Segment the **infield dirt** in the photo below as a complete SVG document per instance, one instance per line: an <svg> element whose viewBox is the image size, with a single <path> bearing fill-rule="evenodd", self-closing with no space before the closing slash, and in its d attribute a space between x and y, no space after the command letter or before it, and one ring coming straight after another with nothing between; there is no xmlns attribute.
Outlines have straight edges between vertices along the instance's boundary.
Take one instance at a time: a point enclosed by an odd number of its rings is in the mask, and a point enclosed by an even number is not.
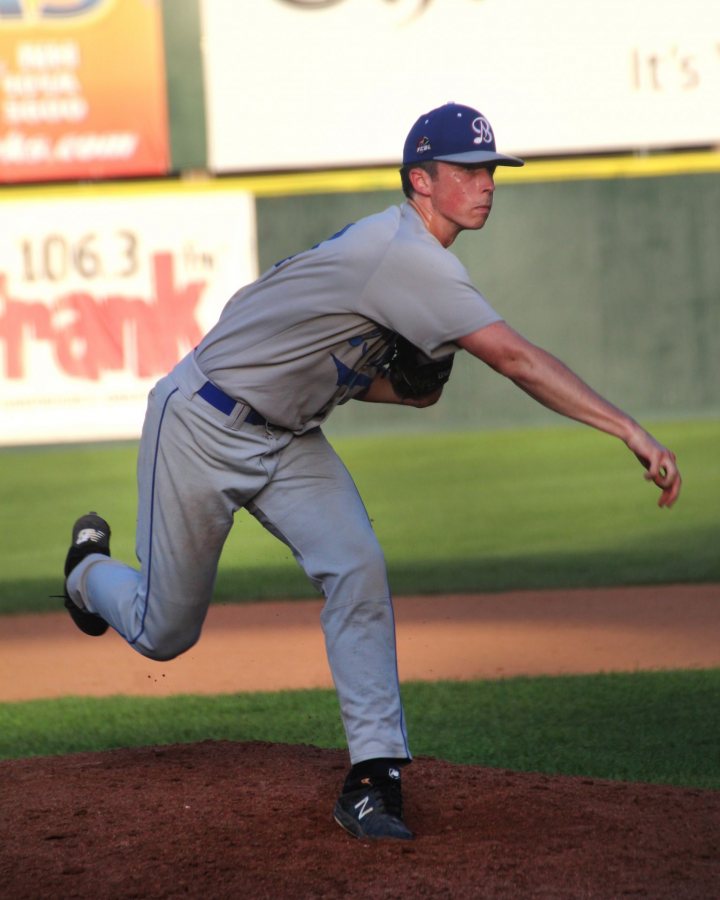
<svg viewBox="0 0 720 900"><path fill-rule="evenodd" d="M364 843L349 837L332 822L331 808L348 763L344 751L222 741L0 762L0 895L5 900L52 898L367 898L593 898L646 897L655 900L714 900L720 893L720 792L519 773L419 758L405 774L406 820L419 836L414 842ZM461 597L400 598L396 601L400 671L404 681L720 666L720 586L707 585ZM199 645L173 663L153 664L132 653L114 634L91 640L74 631L66 614L0 619L0 701L69 695L208 693L329 685L318 620L319 602L213 607Z"/></svg>

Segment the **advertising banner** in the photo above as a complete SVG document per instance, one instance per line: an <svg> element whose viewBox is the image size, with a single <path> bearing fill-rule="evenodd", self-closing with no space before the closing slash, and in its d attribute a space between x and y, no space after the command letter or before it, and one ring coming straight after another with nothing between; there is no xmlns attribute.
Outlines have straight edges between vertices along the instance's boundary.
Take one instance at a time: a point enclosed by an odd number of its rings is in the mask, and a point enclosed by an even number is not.
<svg viewBox="0 0 720 900"><path fill-rule="evenodd" d="M216 320L225 303L238 287L257 276L254 202L248 194L236 192L180 193L13 201L0 202L0 232L13 238L0 242L0 443L8 445L138 437L150 387L193 347Z"/></svg>
<svg viewBox="0 0 720 900"><path fill-rule="evenodd" d="M51 3L38 0L0 0L0 183L107 178L164 174L168 171L169 148L160 0L57 0Z"/></svg>
<svg viewBox="0 0 720 900"><path fill-rule="evenodd" d="M449 100L477 107L492 121L499 146L506 152L530 156L637 151L716 146L720 141L720 3L712 0L555 0L549 4L532 0L201 0L205 55L210 166L215 172L397 164L408 129L419 115Z"/></svg>

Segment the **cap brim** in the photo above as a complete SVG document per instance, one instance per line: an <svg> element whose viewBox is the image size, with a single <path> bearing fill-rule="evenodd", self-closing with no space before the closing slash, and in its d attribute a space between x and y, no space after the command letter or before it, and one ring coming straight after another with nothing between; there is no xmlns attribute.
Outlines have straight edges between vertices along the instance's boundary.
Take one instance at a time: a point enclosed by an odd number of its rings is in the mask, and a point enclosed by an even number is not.
<svg viewBox="0 0 720 900"><path fill-rule="evenodd" d="M480 150L432 157L434 160L462 164L473 164L482 163L518 167L525 165L523 159L490 151L478 151Z"/></svg>

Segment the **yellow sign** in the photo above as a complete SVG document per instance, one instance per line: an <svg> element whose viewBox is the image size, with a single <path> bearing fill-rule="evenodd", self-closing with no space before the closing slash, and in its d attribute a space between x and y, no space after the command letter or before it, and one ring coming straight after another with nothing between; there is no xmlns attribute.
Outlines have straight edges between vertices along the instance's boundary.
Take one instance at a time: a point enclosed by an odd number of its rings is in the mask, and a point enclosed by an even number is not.
<svg viewBox="0 0 720 900"><path fill-rule="evenodd" d="M165 80L160 6L153 0L54 0L50 2L19 0L0 0L0 183L86 179L165 174L169 155Z"/></svg>

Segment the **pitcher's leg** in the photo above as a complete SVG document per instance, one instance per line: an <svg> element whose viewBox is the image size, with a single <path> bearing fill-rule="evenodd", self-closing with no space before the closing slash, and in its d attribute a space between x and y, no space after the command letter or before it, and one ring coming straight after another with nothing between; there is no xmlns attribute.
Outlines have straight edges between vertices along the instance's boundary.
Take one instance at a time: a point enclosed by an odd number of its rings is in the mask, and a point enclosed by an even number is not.
<svg viewBox="0 0 720 900"><path fill-rule="evenodd" d="M384 558L359 494L347 470L319 431L295 439L284 451L272 481L247 508L268 530L287 544L312 581L321 588L327 600L321 617L329 662L337 692L352 763L379 757L410 759L397 671L394 618Z"/></svg>
<svg viewBox="0 0 720 900"><path fill-rule="evenodd" d="M200 443L191 435L192 405L164 379L151 395L138 458L138 488L139 494L137 544L140 571L118 561L93 555L76 567L68 579L68 593L113 626L138 652L156 660L170 659L192 646L198 639L211 597L221 550L232 523L234 503L214 479L216 468L206 463Z"/></svg>

